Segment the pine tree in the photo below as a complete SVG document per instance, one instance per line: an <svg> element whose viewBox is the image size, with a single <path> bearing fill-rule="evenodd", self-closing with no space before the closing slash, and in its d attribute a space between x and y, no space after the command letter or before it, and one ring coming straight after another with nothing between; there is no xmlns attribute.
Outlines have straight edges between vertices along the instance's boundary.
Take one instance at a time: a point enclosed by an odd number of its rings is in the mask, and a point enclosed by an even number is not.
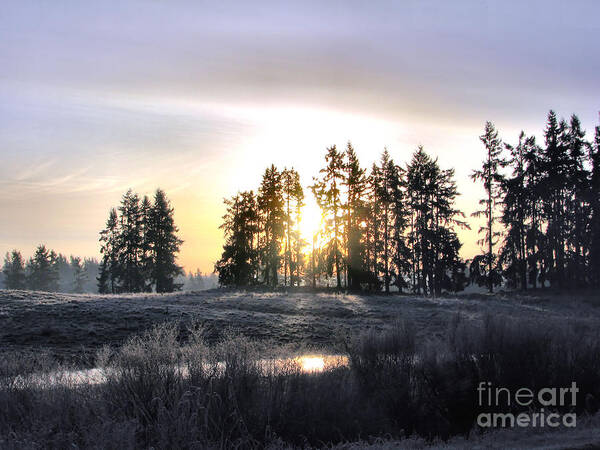
<svg viewBox="0 0 600 450"><path fill-rule="evenodd" d="M563 120L559 125L555 112L551 110L548 115L547 124L545 132L545 147L543 153L543 169L544 177L542 183L546 195L543 205L545 220L547 224L545 252L543 256L552 285L560 287L564 287L565 269L565 224L566 220L565 207L569 163L567 152L563 145L564 141L563 136L566 125Z"/></svg>
<svg viewBox="0 0 600 450"><path fill-rule="evenodd" d="M263 267L263 279L265 284L274 287L278 285L278 272L281 265L281 245L285 232L285 217L282 179L281 174L273 164L272 166L266 169L260 186L257 200L258 202L258 210L260 214L263 234L260 248Z"/></svg>
<svg viewBox="0 0 600 450"><path fill-rule="evenodd" d="M600 286L600 126L595 126L595 137L593 143L590 147L591 173L591 180L589 192L591 208L590 229L591 240L590 247L590 254L589 271L591 284L595 287Z"/></svg>
<svg viewBox="0 0 600 450"><path fill-rule="evenodd" d="M327 149L325 158L326 166L320 170L321 178L314 178L314 183L311 187L316 200L323 213L325 218L324 229L324 234L328 241L326 244L328 274L332 274L335 269L337 289L341 288L342 253L343 245L341 241L343 237L343 223L341 194L340 190L344 181L344 166L343 155L337 150L335 145Z"/></svg>
<svg viewBox="0 0 600 450"><path fill-rule="evenodd" d="M296 242L299 238L299 234L293 232L293 225L300 222L300 211L302 204L304 195L298 172L295 170L285 168L281 174L283 194L283 198L285 206L285 240L284 263L284 287L288 282L288 272L291 287L293 284L293 272L298 264L293 259L294 254L298 259L298 252L291 251L297 248Z"/></svg>
<svg viewBox="0 0 600 450"><path fill-rule="evenodd" d="M219 284L223 286L247 286L257 281L258 263L259 258L256 241L256 236L259 231L258 223L259 215L256 197L252 191L244 191L224 201L228 209L223 217L223 223L219 228L224 230L225 242L221 258L215 265L215 270L218 274Z"/></svg>
<svg viewBox="0 0 600 450"><path fill-rule="evenodd" d="M142 292L145 288L145 282L142 261L142 245L143 241L142 232L142 217L139 196L130 189L123 195L119 212L119 229L120 231L118 241L120 274L119 272L120 287L123 292Z"/></svg>
<svg viewBox="0 0 600 450"><path fill-rule="evenodd" d="M361 224L365 215L365 201L364 197L367 189L367 180L365 174L365 169L362 169L355 151L350 142L348 142L345 154L345 160L344 165L345 173L344 182L347 192L347 200L344 208L346 217L346 249L347 285L351 290L356 291L360 290L361 286L361 281L364 277L365 268L363 263L365 258L365 253L364 230Z"/></svg>
<svg viewBox="0 0 600 450"><path fill-rule="evenodd" d="M471 177L474 181L482 181L487 196L478 202L484 208L473 213L474 217L485 216L486 224L480 228L479 232L484 234L484 238L480 240L479 244L486 247L485 260L487 268L486 279L489 291L493 292L494 285L500 284L501 276L497 267L497 257L494 251L494 246L501 235L500 231L495 231L494 226L499 219L497 215L497 207L501 199L501 187L502 177L500 170L505 164L502 155L502 143L492 123L488 121L485 126L484 134L480 138L486 149L486 156L481 169L474 170Z"/></svg>
<svg viewBox="0 0 600 450"><path fill-rule="evenodd" d="M85 284L87 281L87 274L83 265L80 257L70 256L70 265L72 269L73 273L73 286L72 291L75 293L83 293L85 289Z"/></svg>
<svg viewBox="0 0 600 450"><path fill-rule="evenodd" d="M152 254L151 229L153 206L148 196L145 195L140 205L141 217L141 237L140 260L142 275L144 282L143 290L147 292L152 292L152 274L155 269Z"/></svg>
<svg viewBox="0 0 600 450"><path fill-rule="evenodd" d="M100 272L98 278L98 293L117 293L119 290L118 282L121 271L119 250L120 252L119 241L119 222L117 212L115 208L111 208L105 229L100 232L100 242L102 243L100 251L103 256L100 268Z"/></svg>
<svg viewBox="0 0 600 450"><path fill-rule="evenodd" d="M462 290L464 280L464 264L458 255L461 246L454 227L469 228L462 219L465 215L454 207L455 200L458 195L453 169L441 170L436 160L431 159L420 145L406 169L406 196L411 214L409 237L408 241L413 283L413 291L439 295L443 288L450 290Z"/></svg>
<svg viewBox="0 0 600 450"><path fill-rule="evenodd" d="M57 275L52 266L53 260L53 252L51 252L43 245L39 245L36 249L34 256L29 261L27 266L28 276L28 288L32 290L43 291L51 291L56 289L57 281Z"/></svg>
<svg viewBox="0 0 600 450"><path fill-rule="evenodd" d="M175 224L173 215L174 210L162 189L157 189L154 196L154 202L149 213L149 220L146 231L147 250L149 254L146 258L152 261L150 276L150 283L154 285L157 293L174 292L182 287L175 283L175 278L182 273L182 268L176 264L176 256L183 241L177 237L178 229ZM142 244L142 249L146 248Z"/></svg>
<svg viewBox="0 0 600 450"><path fill-rule="evenodd" d="M522 290L527 289L527 244L529 203L532 201L530 192L533 187L528 184L526 175L527 155L535 144L534 138L527 138L522 130L519 137L519 142L516 148L506 143L506 147L511 157L507 164L512 168L512 175L503 179L503 207L502 222L507 231L505 237L500 257L501 264L505 268L504 273L512 287L520 286Z"/></svg>
<svg viewBox="0 0 600 450"><path fill-rule="evenodd" d="M6 254L4 262L3 272L5 279L5 287L8 289L26 289L26 279L24 259L18 250L15 249L11 252Z"/></svg>

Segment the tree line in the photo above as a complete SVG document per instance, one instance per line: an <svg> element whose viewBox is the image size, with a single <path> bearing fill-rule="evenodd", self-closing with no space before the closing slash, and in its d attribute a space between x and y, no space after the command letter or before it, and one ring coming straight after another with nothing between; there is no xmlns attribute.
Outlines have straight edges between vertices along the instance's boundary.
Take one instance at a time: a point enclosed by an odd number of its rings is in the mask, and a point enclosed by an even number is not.
<svg viewBox="0 0 600 450"><path fill-rule="evenodd" d="M57 292L68 292L73 293L96 292L96 279L99 268L98 261L92 258L82 258L72 255L68 258L60 253L47 249L45 245L39 245L36 249L34 255L26 262L20 251L16 249L6 253L2 272L4 276L4 289L24 289Z"/></svg>
<svg viewBox="0 0 600 450"><path fill-rule="evenodd" d="M554 111L550 111L547 117L543 144L537 144L535 136L527 136L522 130L515 145L503 143L492 123L487 122L481 139L487 152L481 168L473 172L472 178L483 183L486 195L480 202L482 208L474 214L485 218L485 224L480 230L485 251L473 259L471 274L476 283L487 286L490 292L504 281L511 287L523 289L549 285L560 288L598 286L600 282L600 127L596 127L594 141L587 141L579 119L574 113L569 120L558 119Z"/></svg>
<svg viewBox="0 0 600 450"><path fill-rule="evenodd" d="M101 251L102 257L98 282L99 293L152 292L163 293L181 289L182 283L176 282L176 278L183 274L183 270L176 262L176 256L183 241L177 237L178 229L173 219L174 210L164 191L157 189L152 202L147 195L142 198L130 189L123 195L119 208L111 208L105 227L100 233Z"/></svg>
<svg viewBox="0 0 600 450"><path fill-rule="evenodd" d="M456 234L457 228L466 227L463 214L454 207L457 192L453 169L444 169L420 147L406 166L397 165L386 149L368 173L361 165L350 142L342 152L333 146L326 150L324 166L309 188L322 211L322 228L307 257L302 250L308 243L302 241L299 230L304 194L297 172L293 169L278 170L274 165L266 169L256 195L253 191L240 192L225 202L227 209L222 226L226 240L221 259L214 265L221 284L240 286L259 284L275 286L281 281L278 277L283 267L283 285L320 284L321 278L334 279L336 288L344 286L354 290L365 289L390 291L390 286L425 293L441 293L442 289L458 290L466 283L465 266L458 253L461 245Z"/></svg>
<svg viewBox="0 0 600 450"><path fill-rule="evenodd" d="M293 169L278 170L273 164L265 170L257 192L243 191L225 200L226 210L221 227L225 236L223 252L215 267L220 283L227 286L267 285L272 286L317 285L330 280L339 288L390 292L391 287L416 293L431 294L461 290L470 282L492 289L504 283L511 288L550 286L562 287L598 285L600 275L600 127L596 127L594 142L588 142L576 114L568 120L558 120L554 111L549 111L544 135L544 145L538 145L534 137L521 132L516 145L504 143L492 123L487 121L481 141L486 152L481 168L473 171L472 181L482 183L485 194L473 216L484 219L479 242L482 252L468 262L459 257L461 244L456 231L468 227L464 214L454 206L458 194L453 169L442 167L420 146L406 165L397 165L386 149L369 170L362 167L350 142L342 152L334 146L327 149L323 167L309 188L322 212L322 228L311 243L302 241L299 228L304 200L304 192L297 172Z"/></svg>

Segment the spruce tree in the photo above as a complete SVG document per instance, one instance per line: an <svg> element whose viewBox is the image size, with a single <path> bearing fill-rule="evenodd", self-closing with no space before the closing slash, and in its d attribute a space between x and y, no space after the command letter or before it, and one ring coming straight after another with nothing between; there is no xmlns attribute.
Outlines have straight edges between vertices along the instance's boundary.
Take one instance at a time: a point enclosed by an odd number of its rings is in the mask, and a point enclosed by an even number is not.
<svg viewBox="0 0 600 450"><path fill-rule="evenodd" d="M70 265L72 269L73 274L72 287L72 292L77 293L83 293L85 289L85 285L87 281L87 274L83 265L80 257L70 256Z"/></svg>
<svg viewBox="0 0 600 450"><path fill-rule="evenodd" d="M365 256L364 228L361 224L365 215L365 196L367 188L367 180L365 174L365 169L362 169L355 151L350 142L348 142L345 153L345 159L344 166L345 172L344 183L346 187L347 195L347 199L345 204L346 226L346 250L347 284L348 288L354 291L360 290L361 286L361 280L364 276L365 269L363 264Z"/></svg>
<svg viewBox="0 0 600 450"><path fill-rule="evenodd" d="M119 275L120 285L123 292L140 292L145 290L145 282L142 261L142 246L143 242L142 229L142 216L139 196L130 189L123 195L119 212L119 222L118 251L120 271Z"/></svg>
<svg viewBox="0 0 600 450"><path fill-rule="evenodd" d="M40 291L51 291L56 290L57 284L57 275L52 265L55 256L54 252L51 252L42 244L37 247L33 257L29 261L27 266L28 274L27 284L29 289Z"/></svg>
<svg viewBox="0 0 600 450"><path fill-rule="evenodd" d="M479 233L484 233L484 238L477 242L485 248L485 263L487 270L485 277L489 292L493 292L493 286L501 283L501 276L500 271L497 267L497 257L494 251L494 247L501 233L493 228L499 219L497 210L501 199L501 190L502 176L500 170L505 164L502 155L502 143L493 124L488 121L485 126L484 134L479 138L486 148L486 156L481 169L474 170L471 177L474 181L482 181L486 196L478 202L484 208L473 213L473 217L485 217L485 225L480 228Z"/></svg>
<svg viewBox="0 0 600 450"><path fill-rule="evenodd" d="M9 253L7 252L5 257L3 269L5 289L26 289L26 282L25 265L24 260L21 254L18 250L14 249Z"/></svg>
<svg viewBox="0 0 600 450"><path fill-rule="evenodd" d="M325 167L320 170L321 177L314 178L314 183L311 188L317 202L323 213L325 219L324 224L324 235L327 240L325 245L326 249L328 274L332 275L334 270L336 275L336 285L339 290L342 285L341 281L343 238L343 208L340 191L344 181L344 167L343 154L338 151L335 145L327 149L325 157Z"/></svg>
<svg viewBox="0 0 600 450"><path fill-rule="evenodd" d="M149 213L149 222L146 229L149 257L152 262L150 276L150 284L153 284L157 293L172 292L181 288L181 286L175 283L175 278L182 273L182 268L176 264L176 256L183 241L177 237L178 229L175 224L173 215L174 210L162 189L157 189L154 196L154 202Z"/></svg>
<svg viewBox="0 0 600 450"><path fill-rule="evenodd" d="M591 206L590 228L590 254L589 271L591 284L595 287L600 286L600 126L595 126L595 137L593 143L590 147L591 173L591 180L589 193Z"/></svg>
<svg viewBox="0 0 600 450"><path fill-rule="evenodd" d="M281 265L281 246L285 233L285 218L283 192L282 177L276 166L272 165L265 170L259 190L257 201L261 220L263 234L260 249L263 268L263 280L266 285L276 287L278 283L278 272Z"/></svg>
<svg viewBox="0 0 600 450"><path fill-rule="evenodd" d="M219 284L223 286L246 286L256 282L259 262L259 253L257 248L256 237L259 230L258 223L259 215L256 197L252 191L244 191L224 201L227 208L226 213L223 217L223 222L220 228L224 231L225 241L221 258L215 264L215 270L218 274Z"/></svg>
<svg viewBox="0 0 600 450"><path fill-rule="evenodd" d="M302 205L304 195L298 172L294 169L289 169L285 168L281 174L282 182L283 196L285 211L285 239L284 262L284 287L288 282L288 273L289 277L290 286L293 286L293 274L294 270L298 264L293 259L294 256L298 257L298 253L292 251L298 247L295 243L299 238L299 234L294 232L293 228L295 223L300 223L300 217L299 213Z"/></svg>
<svg viewBox="0 0 600 450"><path fill-rule="evenodd" d="M100 237L101 247L100 251L103 256L100 267L100 272L98 278L98 289L99 293L115 293L119 292L119 279L121 272L120 258L119 233L120 233L118 215L115 208L111 208L105 229L100 232Z"/></svg>

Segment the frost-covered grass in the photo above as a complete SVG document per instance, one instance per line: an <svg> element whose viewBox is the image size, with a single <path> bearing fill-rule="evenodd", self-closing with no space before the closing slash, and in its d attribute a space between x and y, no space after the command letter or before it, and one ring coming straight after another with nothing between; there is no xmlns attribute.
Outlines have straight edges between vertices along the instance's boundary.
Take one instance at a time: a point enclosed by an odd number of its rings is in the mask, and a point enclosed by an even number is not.
<svg viewBox="0 0 600 450"><path fill-rule="evenodd" d="M447 320L458 313L470 320L479 321L486 315L542 321L554 318L568 318L577 322L582 329L592 329L600 326L600 300L589 294L584 296L555 295L540 291L524 295L465 295L432 299L421 297L298 292L278 293L219 290L170 294L84 295L0 290L0 342L3 348L23 352L44 350L57 359L82 366L92 366L94 353L104 345L119 346L131 336L167 321L180 323L179 332L185 338L187 326L193 322L200 322L208 332L208 342L218 341L225 329L232 328L254 340L336 353L340 335L353 334L367 329L386 331L396 319L401 319L414 323L418 336L440 336L444 331Z"/></svg>
<svg viewBox="0 0 600 450"><path fill-rule="evenodd" d="M287 351L270 342L253 340L232 331L224 332L217 341L206 341L207 331L201 326L191 326L183 340L178 323L166 324L130 338L119 348L104 347L97 355L96 366L106 368L106 382L96 384L40 383L14 385L15 374L35 373L38 380L45 372L54 376L65 368L48 356L24 357L17 353L4 353L0 359L0 448L248 448L337 445L341 448L360 448L368 444L376 448L435 446L441 448L488 447L563 447L599 444L596 419L587 417L595 412L600 393L600 341L595 330L581 326L581 321L564 318L529 319L486 315L481 321L455 314L447 317L436 334L425 334L409 319L391 321L387 328L337 334L350 364L310 374L293 362L266 372L263 362ZM580 425L577 429L496 431L482 434L473 423L479 411L476 388L481 380L510 388L527 387L533 390L548 386L569 386L574 380L580 389L576 409Z"/></svg>

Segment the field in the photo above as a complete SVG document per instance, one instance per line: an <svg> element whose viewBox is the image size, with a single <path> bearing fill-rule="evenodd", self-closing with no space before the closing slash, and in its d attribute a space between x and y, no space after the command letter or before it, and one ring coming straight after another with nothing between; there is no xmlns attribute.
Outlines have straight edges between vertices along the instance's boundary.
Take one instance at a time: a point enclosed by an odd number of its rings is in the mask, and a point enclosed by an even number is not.
<svg viewBox="0 0 600 450"><path fill-rule="evenodd" d="M491 295L475 294L434 299L400 295L354 295L323 292L264 292L217 290L163 295L74 295L19 291L0 291L0 317L2 352L0 356L0 448L278 448L282 447L405 448L592 448L600 443L598 406L600 397L600 304L592 294L562 295L541 291L520 295L505 293ZM473 424L481 410L476 401L476 389L483 380L512 389L570 385L574 380L580 389L576 405L565 411L577 412L577 429L555 428L496 429L484 432ZM283 357L305 354L343 354L348 364L321 371L308 371L294 360L269 366ZM101 384L64 377L79 366L100 366L104 372ZM510 412L524 412L512 405Z"/></svg>
<svg viewBox="0 0 600 450"><path fill-rule="evenodd" d="M279 293L217 290L159 295L154 294L114 295L86 295L0 290L0 343L4 349L24 351L42 347L59 359L78 364L88 364L92 355L103 345L117 346L130 337L163 322L178 322L184 334L187 325L197 321L205 327L209 341L215 341L228 327L256 340L305 349L316 348L328 351L336 350L341 335L355 334L365 330L382 330L388 328L397 320L405 320L414 325L419 335L431 337L442 334L449 319L458 313L471 320L481 320L485 315L543 321L555 319L577 321L583 328L594 328L600 324L600 300L591 295L573 297L540 291L526 295L500 294L491 296L478 294L431 299L404 295L359 295L303 292Z"/></svg>

